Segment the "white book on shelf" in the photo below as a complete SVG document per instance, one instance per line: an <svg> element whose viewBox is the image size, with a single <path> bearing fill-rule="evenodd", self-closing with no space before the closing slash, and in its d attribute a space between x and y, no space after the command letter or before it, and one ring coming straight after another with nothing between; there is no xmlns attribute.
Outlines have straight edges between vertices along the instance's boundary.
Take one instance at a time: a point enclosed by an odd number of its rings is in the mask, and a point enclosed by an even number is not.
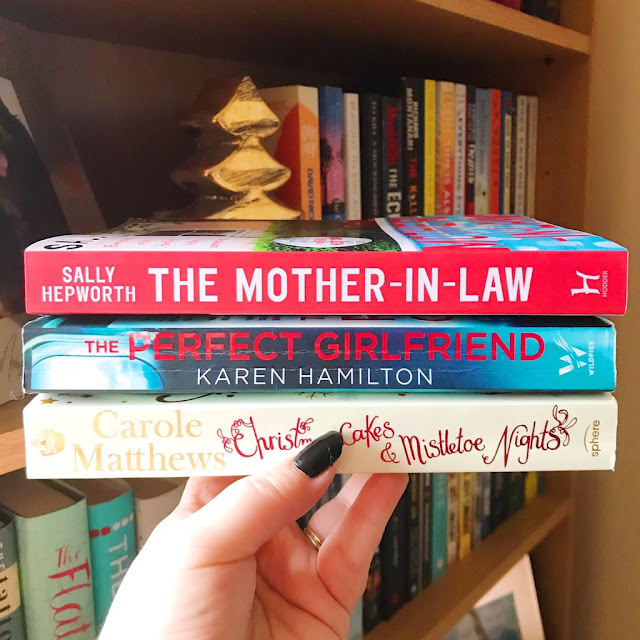
<svg viewBox="0 0 640 640"><path fill-rule="evenodd" d="M350 220L358 220L362 218L361 203L361 175L360 140L359 96L355 93L343 93L344 119L344 162L345 184L345 219Z"/></svg>

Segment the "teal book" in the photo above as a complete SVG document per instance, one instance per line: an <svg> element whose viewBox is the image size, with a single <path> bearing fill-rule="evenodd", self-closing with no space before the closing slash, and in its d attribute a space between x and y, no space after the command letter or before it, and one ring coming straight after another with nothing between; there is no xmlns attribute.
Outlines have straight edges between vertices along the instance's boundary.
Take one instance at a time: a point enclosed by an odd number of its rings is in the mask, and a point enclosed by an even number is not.
<svg viewBox="0 0 640 640"><path fill-rule="evenodd" d="M96 636L86 503L84 496L67 485L50 481L27 480L22 470L0 476L0 503L14 518L17 540L19 576L27 639L33 640L50 640L68 638L75 640L95 640Z"/></svg>
<svg viewBox="0 0 640 640"><path fill-rule="evenodd" d="M7 514L0 512L0 640L25 640L23 613L21 605L21 600L17 559L17 544L15 536L15 528L12 518Z"/></svg>
<svg viewBox="0 0 640 640"><path fill-rule="evenodd" d="M96 626L99 630L104 622L114 597L122 581L136 554L136 537L134 517L134 504L131 489L126 482L114 479L78 480L66 481L76 489L84 494L87 500L91 563Z"/></svg>
<svg viewBox="0 0 640 640"><path fill-rule="evenodd" d="M431 581L433 582L445 572L447 567L447 529L448 507L448 478L446 473L435 473L431 475L431 525L432 529L431 538Z"/></svg>

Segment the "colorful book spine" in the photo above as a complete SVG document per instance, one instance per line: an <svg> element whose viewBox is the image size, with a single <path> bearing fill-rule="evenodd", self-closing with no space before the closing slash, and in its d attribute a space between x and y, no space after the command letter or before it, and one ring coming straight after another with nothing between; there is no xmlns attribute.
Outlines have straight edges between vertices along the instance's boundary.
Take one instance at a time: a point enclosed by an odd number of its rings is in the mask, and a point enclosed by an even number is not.
<svg viewBox="0 0 640 640"><path fill-rule="evenodd" d="M403 148L402 100L398 98L384 96L382 100L382 150L382 194L384 215L391 217L403 215L403 204L402 200L403 182L402 152Z"/></svg>
<svg viewBox="0 0 640 640"><path fill-rule="evenodd" d="M431 479L431 538L430 542L431 552L431 582L435 581L445 572L447 567L448 545L448 473L433 473L428 475Z"/></svg>
<svg viewBox="0 0 640 640"><path fill-rule="evenodd" d="M612 391L615 387L615 328L610 322L599 318L495 317L472 316L441 318L415 316L377 317L234 316L181 318L161 317L127 317L120 318L43 316L24 327L24 384L27 391L164 391L168 392L303 391Z"/></svg>
<svg viewBox="0 0 640 640"><path fill-rule="evenodd" d="M22 470L1 477L0 502L10 510L14 519L18 548L18 565L24 615L26 637L33 639L73 638L77 640L94 640L96 636L86 500L69 487L56 483L38 483L28 487Z"/></svg>
<svg viewBox="0 0 640 640"><path fill-rule="evenodd" d="M491 525L490 521L491 513L491 474L486 472L480 472L475 474L474 493L474 511L473 526L472 549L491 533Z"/></svg>
<svg viewBox="0 0 640 640"><path fill-rule="evenodd" d="M403 200L405 204L405 213L410 216L423 215L424 207L425 152L424 139L425 119L424 115L425 103L424 81L416 78L403 78L404 92L404 179L405 183Z"/></svg>
<svg viewBox="0 0 640 640"><path fill-rule="evenodd" d="M382 587L381 585L381 609L383 619L387 620L393 616L408 599L408 568L409 564L408 525L409 495L407 490L400 499L392 514L382 537L380 548Z"/></svg>
<svg viewBox="0 0 640 640"><path fill-rule="evenodd" d="M305 219L321 219L321 196L318 88L297 85L259 90L261 95L280 120L280 128L273 135L263 139L263 144L273 157L292 171L288 181L275 192L275 196L290 207L303 212Z"/></svg>
<svg viewBox="0 0 640 640"><path fill-rule="evenodd" d="M525 503L531 502L538 494L538 472L532 472L526 472L525 483Z"/></svg>
<svg viewBox="0 0 640 640"><path fill-rule="evenodd" d="M467 88L465 84L455 84L455 143L454 166L453 215L464 215L465 211L466 170L466 121L467 99Z"/></svg>
<svg viewBox="0 0 640 640"><path fill-rule="evenodd" d="M491 478L491 496L490 500L491 504L490 527L492 532L505 521L507 517L507 494L506 490L507 478L507 474L502 472L498 472L490 474Z"/></svg>
<svg viewBox="0 0 640 640"><path fill-rule="evenodd" d="M12 518L7 514L0 512L0 640L26 640L21 599L19 575L17 558L18 554L14 523Z"/></svg>
<svg viewBox="0 0 640 640"><path fill-rule="evenodd" d="M615 462L617 407L612 394L419 394L361 393L310 393L251 394L137 395L122 396L117 394L41 395L24 409L27 466L30 477L182 477L194 475L241 475L260 472L330 430L339 430L346 441L340 463L342 473L365 472L406 472L582 470L612 469ZM425 416L417 424L414 416Z"/></svg>
<svg viewBox="0 0 640 640"><path fill-rule="evenodd" d="M344 140L344 119L342 90L336 87L322 86L318 88L320 147L321 188L322 196L322 220L345 220L345 178L342 153Z"/></svg>
<svg viewBox="0 0 640 640"><path fill-rule="evenodd" d="M88 505L88 521L90 544L91 570L92 575L96 628L101 628L117 591L121 584L136 554L136 539L134 519L134 505L131 491L123 481L105 481L88 480L84 481L72 481L75 488L86 494Z"/></svg>
<svg viewBox="0 0 640 640"><path fill-rule="evenodd" d="M422 571L422 545L421 541L422 531L421 515L422 511L422 493L421 488L422 480L419 474L409 473L408 496L408 600L412 599L421 591Z"/></svg>
<svg viewBox="0 0 640 640"><path fill-rule="evenodd" d="M424 589L431 583L433 571L432 566L432 531L433 527L432 512L432 474L426 473L421 476L421 540L422 550L421 554L422 568L420 590Z"/></svg>
<svg viewBox="0 0 640 640"><path fill-rule="evenodd" d="M489 189L491 158L491 89L476 89L476 120L475 169L475 206L474 211L475 215L484 215L489 214Z"/></svg>
<svg viewBox="0 0 640 640"><path fill-rule="evenodd" d="M475 198L476 158L476 99L477 89L473 86L467 86L466 145L466 177L465 200L465 214L469 216L475 214Z"/></svg>
<svg viewBox="0 0 640 640"><path fill-rule="evenodd" d="M512 131L514 110L513 93L508 91L502 91L502 107L501 114L502 118L501 155L500 212L498 213L506 215L511 214L511 170L512 162L511 158L512 140Z"/></svg>
<svg viewBox="0 0 640 640"><path fill-rule="evenodd" d="M381 98L378 94L364 93L359 96L360 121L361 195L362 219L378 218L383 215L381 204L382 148Z"/></svg>
<svg viewBox="0 0 640 640"><path fill-rule="evenodd" d="M447 565L448 567L455 563L459 556L459 535L460 531L459 524L459 510L460 488L460 474L449 472L447 475L447 487L448 491L447 496Z"/></svg>
<svg viewBox="0 0 640 640"><path fill-rule="evenodd" d="M443 216L418 218L407 217L352 221L347 225L320 221L238 221L132 222L117 233L94 236L64 236L36 243L25 250L26 302L30 313L217 314L377 314L383 307L387 315L529 314L613 315L625 313L627 296L627 252L620 246L587 233L568 230L525 217L481 216Z"/></svg>
<svg viewBox="0 0 640 640"><path fill-rule="evenodd" d="M525 505L525 491L526 471L518 471L506 474L506 516L507 518L518 512Z"/></svg>
<svg viewBox="0 0 640 640"><path fill-rule="evenodd" d="M436 142L436 214L444 216L453 215L454 180L455 170L455 122L456 118L455 87L454 82L438 81L436 85L436 109L437 119Z"/></svg>
<svg viewBox="0 0 640 640"><path fill-rule="evenodd" d="M357 93L343 93L344 121L344 161L345 183L345 220L358 220L362 218L361 195L361 169L360 146L359 97Z"/></svg>
<svg viewBox="0 0 640 640"><path fill-rule="evenodd" d="M527 151L526 168L527 172L526 183L526 207L525 212L528 217L535 217L535 202L536 180L537 156L538 109L538 98L530 95L527 99Z"/></svg>
<svg viewBox="0 0 640 640"><path fill-rule="evenodd" d="M501 137L502 103L501 91L494 89L490 89L490 123L489 127L490 135L489 168L489 208L488 213L493 214L500 214L500 175Z"/></svg>
<svg viewBox="0 0 640 640"><path fill-rule="evenodd" d="M364 633L368 633L382 620L381 601L381 588L382 584L381 563L380 548L378 547L374 553L367 578L367 582L363 596L363 627Z"/></svg>
<svg viewBox="0 0 640 640"><path fill-rule="evenodd" d="M436 182L437 117L436 80L426 79L424 82L424 213L425 216L432 216L436 215Z"/></svg>
<svg viewBox="0 0 640 640"><path fill-rule="evenodd" d="M526 186L527 170L526 166L527 156L527 109L528 101L527 96L522 95L518 95L516 101L516 121L515 130L516 136L515 145L516 149L515 154L514 191L514 203L513 214L522 215L526 213Z"/></svg>
<svg viewBox="0 0 640 640"><path fill-rule="evenodd" d="M459 526L458 547L458 556L461 560L471 553L472 544L473 522L474 517L473 510L473 504L475 477L476 474L467 472L459 474L459 511L458 522Z"/></svg>

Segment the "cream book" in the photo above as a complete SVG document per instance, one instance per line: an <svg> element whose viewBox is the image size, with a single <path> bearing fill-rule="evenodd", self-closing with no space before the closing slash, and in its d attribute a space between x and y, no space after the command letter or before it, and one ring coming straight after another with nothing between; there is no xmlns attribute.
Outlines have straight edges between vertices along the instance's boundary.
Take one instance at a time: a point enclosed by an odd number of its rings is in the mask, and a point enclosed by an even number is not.
<svg viewBox="0 0 640 640"><path fill-rule="evenodd" d="M289 458L315 438L329 431L341 431L345 445L338 466L340 472L437 472L613 469L615 458L617 406L612 394L500 394L340 393L308 392L267 394L262 393L177 395L61 394L39 394L24 410L27 470L30 477L183 477L195 475L242 475L265 470L281 459Z"/></svg>
<svg viewBox="0 0 640 640"><path fill-rule="evenodd" d="M133 495L135 514L137 549L140 551L157 525L169 515L178 504L184 490L185 480L181 478L137 478L128 480Z"/></svg>

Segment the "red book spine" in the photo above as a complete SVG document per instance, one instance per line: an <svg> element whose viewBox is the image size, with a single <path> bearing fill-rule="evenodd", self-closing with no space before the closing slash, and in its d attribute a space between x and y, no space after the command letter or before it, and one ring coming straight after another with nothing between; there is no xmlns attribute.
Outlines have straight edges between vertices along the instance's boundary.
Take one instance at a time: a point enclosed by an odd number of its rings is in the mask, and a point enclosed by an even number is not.
<svg viewBox="0 0 640 640"><path fill-rule="evenodd" d="M500 159L501 149L501 91L493 89L491 95L490 151L489 184L489 214L500 214L500 171L501 163Z"/></svg>
<svg viewBox="0 0 640 640"><path fill-rule="evenodd" d="M27 312L34 314L309 314L399 314L540 314L563 315L624 314L626 306L627 258L626 251L513 251L491 248L430 248L424 252L389 252L315 253L244 252L132 251L65 253L58 251L26 251L25 258Z"/></svg>

